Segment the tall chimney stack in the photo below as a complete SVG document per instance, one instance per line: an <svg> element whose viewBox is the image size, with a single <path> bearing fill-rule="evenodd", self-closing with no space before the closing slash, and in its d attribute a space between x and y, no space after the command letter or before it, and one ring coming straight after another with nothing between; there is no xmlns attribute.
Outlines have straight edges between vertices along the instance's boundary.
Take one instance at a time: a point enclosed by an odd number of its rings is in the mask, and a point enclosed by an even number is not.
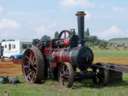
<svg viewBox="0 0 128 96"><path fill-rule="evenodd" d="M84 37L84 16L87 14L83 12L85 11L79 11L76 13L78 25L78 34L80 42L80 43L83 47L85 42Z"/></svg>

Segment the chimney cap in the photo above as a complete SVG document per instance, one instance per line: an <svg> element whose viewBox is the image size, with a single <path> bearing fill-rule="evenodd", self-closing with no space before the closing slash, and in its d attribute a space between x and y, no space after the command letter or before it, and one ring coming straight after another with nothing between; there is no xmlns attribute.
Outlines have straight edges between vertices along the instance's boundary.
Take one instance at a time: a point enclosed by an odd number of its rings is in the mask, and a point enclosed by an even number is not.
<svg viewBox="0 0 128 96"><path fill-rule="evenodd" d="M78 11L76 14L76 16L85 16L87 14L83 11Z"/></svg>

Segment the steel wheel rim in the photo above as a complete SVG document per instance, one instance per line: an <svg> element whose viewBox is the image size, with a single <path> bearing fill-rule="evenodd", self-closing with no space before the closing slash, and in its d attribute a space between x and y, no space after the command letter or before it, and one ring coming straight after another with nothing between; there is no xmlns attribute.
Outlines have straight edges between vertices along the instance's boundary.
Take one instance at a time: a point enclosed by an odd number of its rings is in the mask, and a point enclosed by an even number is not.
<svg viewBox="0 0 128 96"><path fill-rule="evenodd" d="M69 70L65 64L62 64L61 68L60 69L59 76L60 74L59 79L60 77L60 82L63 86L67 86L69 78L70 75Z"/></svg>
<svg viewBox="0 0 128 96"><path fill-rule="evenodd" d="M37 72L36 57L33 51L31 50L27 51L24 55L24 59L23 70L25 75L25 79L30 82L33 83L33 82L36 78Z"/></svg>

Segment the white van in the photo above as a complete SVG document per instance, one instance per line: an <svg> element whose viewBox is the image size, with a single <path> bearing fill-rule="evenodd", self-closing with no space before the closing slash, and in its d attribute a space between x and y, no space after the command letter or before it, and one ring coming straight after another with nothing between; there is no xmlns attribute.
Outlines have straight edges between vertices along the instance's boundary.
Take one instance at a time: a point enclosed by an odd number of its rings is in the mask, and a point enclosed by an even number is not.
<svg viewBox="0 0 128 96"><path fill-rule="evenodd" d="M30 48L32 44L31 42L26 42L18 40L9 40L5 41L1 41L3 42L1 43L4 49L3 56L6 57L11 58L9 57L14 56L22 54L23 52L26 48Z"/></svg>

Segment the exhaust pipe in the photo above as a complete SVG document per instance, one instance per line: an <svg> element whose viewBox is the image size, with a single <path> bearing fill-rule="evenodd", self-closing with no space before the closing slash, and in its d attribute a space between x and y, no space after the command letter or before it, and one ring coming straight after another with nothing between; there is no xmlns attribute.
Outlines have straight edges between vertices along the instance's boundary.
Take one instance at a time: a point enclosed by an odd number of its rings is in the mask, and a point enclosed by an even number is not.
<svg viewBox="0 0 128 96"><path fill-rule="evenodd" d="M78 24L77 22L78 26L78 34L81 46L84 46L85 41L84 38L84 16L87 14L83 12L85 11L79 11L76 13L77 19Z"/></svg>

